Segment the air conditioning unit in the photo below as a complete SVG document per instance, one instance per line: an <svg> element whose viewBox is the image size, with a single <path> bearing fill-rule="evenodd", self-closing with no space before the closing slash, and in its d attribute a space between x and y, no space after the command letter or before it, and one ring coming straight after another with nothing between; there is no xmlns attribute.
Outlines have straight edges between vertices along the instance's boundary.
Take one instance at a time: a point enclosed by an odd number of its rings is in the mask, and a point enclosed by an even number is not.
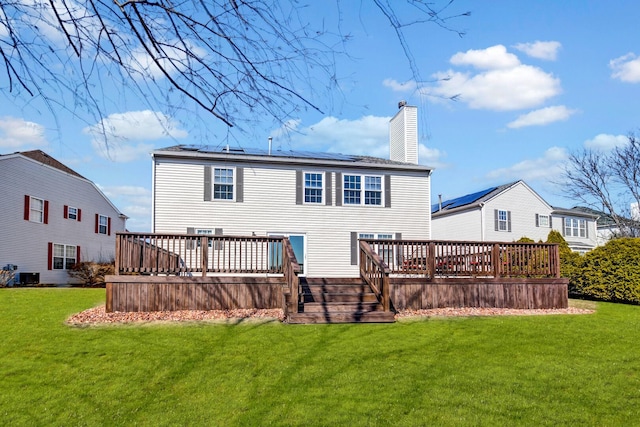
<svg viewBox="0 0 640 427"><path fill-rule="evenodd" d="M28 273L23 272L19 273L19 281L20 285L34 285L39 283L40 281L40 274L38 273Z"/></svg>

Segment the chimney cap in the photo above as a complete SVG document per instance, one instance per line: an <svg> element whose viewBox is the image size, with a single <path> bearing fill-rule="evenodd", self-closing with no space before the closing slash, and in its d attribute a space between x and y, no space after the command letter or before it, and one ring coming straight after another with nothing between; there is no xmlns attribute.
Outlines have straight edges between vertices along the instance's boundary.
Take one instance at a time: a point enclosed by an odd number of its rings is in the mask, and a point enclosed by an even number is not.
<svg viewBox="0 0 640 427"><path fill-rule="evenodd" d="M405 106L407 105L407 101L405 100L400 100L402 101L398 102L398 108L400 109Z"/></svg>

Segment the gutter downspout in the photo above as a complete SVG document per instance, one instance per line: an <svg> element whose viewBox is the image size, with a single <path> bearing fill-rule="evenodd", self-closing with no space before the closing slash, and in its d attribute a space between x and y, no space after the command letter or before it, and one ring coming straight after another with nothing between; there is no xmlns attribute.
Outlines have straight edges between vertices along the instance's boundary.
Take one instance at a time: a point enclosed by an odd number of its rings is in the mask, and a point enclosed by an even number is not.
<svg viewBox="0 0 640 427"><path fill-rule="evenodd" d="M484 242L485 240L485 212L484 207L485 205L483 201L480 205L479 203L481 220L480 241Z"/></svg>

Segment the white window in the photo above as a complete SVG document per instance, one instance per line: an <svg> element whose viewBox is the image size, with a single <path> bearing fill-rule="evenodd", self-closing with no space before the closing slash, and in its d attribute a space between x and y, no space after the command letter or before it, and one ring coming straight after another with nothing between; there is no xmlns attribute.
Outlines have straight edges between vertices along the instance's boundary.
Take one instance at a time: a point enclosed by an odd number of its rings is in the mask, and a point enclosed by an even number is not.
<svg viewBox="0 0 640 427"><path fill-rule="evenodd" d="M498 210L497 218L498 230L499 231L508 231L508 211L502 210Z"/></svg>
<svg viewBox="0 0 640 427"><path fill-rule="evenodd" d="M213 191L213 198L216 200L234 200L234 170L230 168L214 168Z"/></svg>
<svg viewBox="0 0 640 427"><path fill-rule="evenodd" d="M75 265L76 261L77 252L77 248L75 245L53 244L53 256L52 265L53 269L70 269Z"/></svg>
<svg viewBox="0 0 640 427"><path fill-rule="evenodd" d="M549 227L550 222L549 221L549 216L547 215L538 215L538 226L541 227Z"/></svg>
<svg viewBox="0 0 640 427"><path fill-rule="evenodd" d="M213 235L213 230L209 229L196 229L195 232L196 234L201 235ZM208 247L212 247L212 239L208 239ZM197 246L200 247L201 245L201 243L199 239L197 242Z"/></svg>
<svg viewBox="0 0 640 427"><path fill-rule="evenodd" d="M380 176L358 175L344 175L343 192L344 195L343 200L344 205L365 205L382 206L382 179Z"/></svg>
<svg viewBox="0 0 640 427"><path fill-rule="evenodd" d="M78 209L74 207L68 207L67 210L67 217L68 219L77 220L78 218Z"/></svg>
<svg viewBox="0 0 640 427"><path fill-rule="evenodd" d="M43 223L44 221L44 204L45 206L44 200L34 197L30 197L30 202L29 207L30 209L29 220L34 222Z"/></svg>
<svg viewBox="0 0 640 427"><path fill-rule="evenodd" d="M304 178L304 202L306 203L321 204L323 200L322 198L323 188L323 173L305 173Z"/></svg>
<svg viewBox="0 0 640 427"><path fill-rule="evenodd" d="M565 236L576 237L587 237L586 221L585 219L571 218L565 218L564 223L565 227L564 228Z"/></svg>
<svg viewBox="0 0 640 427"><path fill-rule="evenodd" d="M377 251L387 265L389 266L393 265L393 245L391 244L378 243L374 245L374 250L377 245ZM383 233L359 233L359 239L368 240L366 239L389 240L393 240L393 234Z"/></svg>
<svg viewBox="0 0 640 427"><path fill-rule="evenodd" d="M98 224L98 233L107 235L109 230L108 229L108 217L103 215L99 215Z"/></svg>

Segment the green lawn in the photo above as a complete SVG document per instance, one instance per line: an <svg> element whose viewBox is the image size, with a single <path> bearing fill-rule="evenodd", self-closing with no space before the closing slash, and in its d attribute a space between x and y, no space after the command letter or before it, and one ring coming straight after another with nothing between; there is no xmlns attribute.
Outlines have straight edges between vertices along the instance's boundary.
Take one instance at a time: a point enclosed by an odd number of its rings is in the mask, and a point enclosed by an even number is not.
<svg viewBox="0 0 640 427"><path fill-rule="evenodd" d="M0 419L3 425L396 425L547 425L640 426L640 307L599 303L596 314L522 317L447 318L379 325L291 325L246 322L236 325L194 323L135 326L69 327L63 322L71 314L96 305L104 300L104 290L72 289L0 289Z"/></svg>

